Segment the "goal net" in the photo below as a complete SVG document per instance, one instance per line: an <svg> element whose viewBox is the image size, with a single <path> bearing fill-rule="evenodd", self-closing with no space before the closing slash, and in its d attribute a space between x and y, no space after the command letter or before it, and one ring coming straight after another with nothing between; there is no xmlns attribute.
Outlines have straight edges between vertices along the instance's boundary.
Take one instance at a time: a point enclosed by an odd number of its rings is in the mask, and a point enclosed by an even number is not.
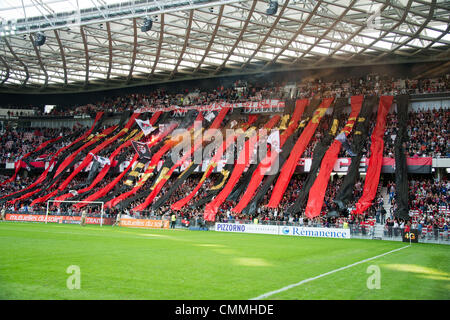
<svg viewBox="0 0 450 320"><path fill-rule="evenodd" d="M47 202L45 218L45 223L47 224L49 217L55 215L59 217L58 220L59 223L83 223L83 212L86 217L100 217L100 226L104 225L103 224L104 210L104 202L100 201L81 201L59 200L48 200ZM84 203L88 204L84 208L80 209L74 209L71 204Z"/></svg>

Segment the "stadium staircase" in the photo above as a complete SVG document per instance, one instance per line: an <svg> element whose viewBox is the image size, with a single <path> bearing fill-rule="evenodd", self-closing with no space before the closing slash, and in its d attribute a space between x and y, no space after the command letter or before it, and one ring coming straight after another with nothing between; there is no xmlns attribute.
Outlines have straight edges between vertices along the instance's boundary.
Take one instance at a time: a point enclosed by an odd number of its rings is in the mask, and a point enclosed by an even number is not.
<svg viewBox="0 0 450 320"><path fill-rule="evenodd" d="M384 225L379 223L376 223L375 226L374 235L373 233L373 238L378 238L382 239L384 236Z"/></svg>
<svg viewBox="0 0 450 320"><path fill-rule="evenodd" d="M386 215L385 218L386 220L389 216L390 218L390 210L392 206L389 200L389 196L388 192L387 187L382 187L381 194L383 197L383 206L386 211Z"/></svg>
<svg viewBox="0 0 450 320"><path fill-rule="evenodd" d="M387 213L385 217L385 220L389 215L391 205L389 202L389 195L387 189L387 187L378 187L382 190L379 191L383 198L383 206L385 209ZM375 228L373 236L373 238L377 238L382 239L384 236L384 224L383 224L379 222L375 224Z"/></svg>

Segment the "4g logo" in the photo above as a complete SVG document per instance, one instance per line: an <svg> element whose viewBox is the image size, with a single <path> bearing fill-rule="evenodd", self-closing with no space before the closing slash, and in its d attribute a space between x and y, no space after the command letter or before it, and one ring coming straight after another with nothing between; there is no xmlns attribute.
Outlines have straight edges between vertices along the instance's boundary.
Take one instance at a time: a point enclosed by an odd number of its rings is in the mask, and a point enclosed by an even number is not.
<svg viewBox="0 0 450 320"><path fill-rule="evenodd" d="M418 242L418 235L417 231L412 231L414 232L405 232L402 239L404 243L405 242L416 243Z"/></svg>
<svg viewBox="0 0 450 320"><path fill-rule="evenodd" d="M406 232L408 233L405 233L404 237L407 239L415 240L416 238L415 234L411 232Z"/></svg>

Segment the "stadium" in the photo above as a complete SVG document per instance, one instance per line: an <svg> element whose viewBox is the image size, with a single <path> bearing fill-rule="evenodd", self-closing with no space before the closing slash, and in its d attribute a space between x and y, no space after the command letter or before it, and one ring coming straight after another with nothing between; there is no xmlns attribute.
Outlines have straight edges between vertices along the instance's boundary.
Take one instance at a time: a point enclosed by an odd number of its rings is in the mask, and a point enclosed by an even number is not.
<svg viewBox="0 0 450 320"><path fill-rule="evenodd" d="M277 0L83 0L5 0L0 3L0 300L146 300L199 301L195 304L176 304L166 314L174 316L281 315L274 300L450 300L449 232L450 216L450 2L443 0Z"/></svg>

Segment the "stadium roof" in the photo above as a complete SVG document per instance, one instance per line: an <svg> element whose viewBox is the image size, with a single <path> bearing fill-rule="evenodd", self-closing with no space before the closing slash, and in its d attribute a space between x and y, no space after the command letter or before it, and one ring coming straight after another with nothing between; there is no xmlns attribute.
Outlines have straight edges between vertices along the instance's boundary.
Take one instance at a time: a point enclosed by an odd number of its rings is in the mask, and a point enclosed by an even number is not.
<svg viewBox="0 0 450 320"><path fill-rule="evenodd" d="M127 2L116 0L2 0L0 6L0 90L4 92L64 92L93 90L227 75L248 74L274 70L288 70L387 63L437 61L449 61L450 27L450 4L448 0L417 1L407 0L380 1L312 0L279 0L277 14L267 15L268 0L158 0L132 0ZM151 31L140 31L145 18L153 19ZM38 46L34 43L38 32L43 32L46 38L45 44Z"/></svg>

